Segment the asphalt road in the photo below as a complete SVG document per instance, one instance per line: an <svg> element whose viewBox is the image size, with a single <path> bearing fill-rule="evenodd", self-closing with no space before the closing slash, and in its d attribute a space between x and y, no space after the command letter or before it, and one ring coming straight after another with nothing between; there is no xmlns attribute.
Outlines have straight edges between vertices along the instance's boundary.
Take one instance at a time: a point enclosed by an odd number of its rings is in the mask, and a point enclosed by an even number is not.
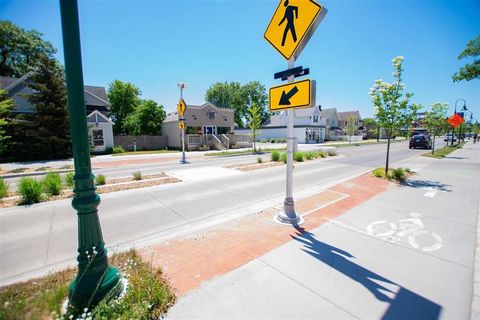
<svg viewBox="0 0 480 320"><path fill-rule="evenodd" d="M96 171L111 176L130 175L132 171L141 169L142 173L163 171L182 180L178 183L148 188L103 194L99 210L105 241L112 251L147 245L181 234L187 234L193 230L255 212L274 206L281 205L285 191L285 167L281 166L248 172L242 172L221 167L226 164L238 162L255 161L256 156L213 157L184 166L177 164L155 164L105 169ZM68 200L57 201L0 210L0 285L6 284L42 274L51 269L56 269L75 264L77 244L77 218ZM300 198L310 195L340 181L347 179L383 164L386 144L339 148L339 152L343 156L296 164L294 172L294 198ZM391 163L397 162L425 152L425 150L409 150L406 142L391 144Z"/></svg>

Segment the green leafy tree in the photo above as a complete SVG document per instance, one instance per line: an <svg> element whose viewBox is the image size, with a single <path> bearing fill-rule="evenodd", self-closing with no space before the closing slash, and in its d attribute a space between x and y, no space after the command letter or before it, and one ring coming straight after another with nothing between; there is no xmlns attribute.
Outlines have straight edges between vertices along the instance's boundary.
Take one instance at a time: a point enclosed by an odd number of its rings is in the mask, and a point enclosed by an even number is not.
<svg viewBox="0 0 480 320"><path fill-rule="evenodd" d="M248 127L251 131L251 134L253 141L254 152L256 152L256 141L255 141L260 132L259 133L259 129L261 126L261 120L262 122L261 113L261 108L255 103L257 102L253 102L252 106L248 109L247 118L248 123Z"/></svg>
<svg viewBox="0 0 480 320"><path fill-rule="evenodd" d="M9 122L10 113L13 108L15 104L14 104L13 100L7 97L7 93L4 89L0 89L0 157L3 155L6 149L6 145L11 136L7 135L6 127L8 126Z"/></svg>
<svg viewBox="0 0 480 320"><path fill-rule="evenodd" d="M31 30L27 31L17 26L11 22L6 20L0 22L0 76L20 77L33 70L43 57L52 58L56 50L51 43L42 39L42 34L35 30Z"/></svg>
<svg viewBox="0 0 480 320"><path fill-rule="evenodd" d="M362 122L367 134L367 139L374 137L378 140L379 130L377 121L373 118L364 118L362 121Z"/></svg>
<svg viewBox="0 0 480 320"><path fill-rule="evenodd" d="M356 126L356 117L352 115L348 117L344 131L349 137L349 143L351 143L351 138L354 134L355 136Z"/></svg>
<svg viewBox="0 0 480 320"><path fill-rule="evenodd" d="M111 114L113 120L115 124L113 128L114 134L118 135L121 134L125 134L124 123L125 119L140 105L141 100L139 97L141 93L140 89L135 86L131 83L118 80L114 80L109 86L108 91L108 98L110 102Z"/></svg>
<svg viewBox="0 0 480 320"><path fill-rule="evenodd" d="M235 122L239 127L244 127L243 117L245 114L244 110L245 102L244 98L242 96L242 87L240 83L236 82L224 83L218 82L208 87L205 98L207 101L215 105L220 108L226 108L235 110Z"/></svg>
<svg viewBox="0 0 480 320"><path fill-rule="evenodd" d="M131 135L154 135L158 134L161 128L161 125L166 116L163 106L152 100L142 100L139 106L136 107L133 113L127 116L124 122L124 131Z"/></svg>
<svg viewBox="0 0 480 320"><path fill-rule="evenodd" d="M71 155L71 147L70 130L68 121L67 100L64 73L63 69L58 61L44 57L40 59L39 64L35 71L30 78L28 85L34 90L34 94L26 95L26 99L37 109L33 119L34 125L32 128L35 132L33 153L33 157L37 159L55 159L66 158Z"/></svg>
<svg viewBox="0 0 480 320"><path fill-rule="evenodd" d="M235 110L235 122L238 126L243 127L248 116L248 109L255 103L260 109L262 123L264 123L270 119L270 113L268 109L268 97L265 86L257 81L251 81L242 86L239 82L226 82L224 83L218 82L210 86L207 90L205 97L206 100L221 108L229 108Z"/></svg>
<svg viewBox="0 0 480 320"><path fill-rule="evenodd" d="M385 131L387 138L387 149L385 167L385 176L387 176L389 167L389 159L390 143L394 134L399 131L402 127L410 125L415 117L417 111L420 107L417 105L409 105L409 101L413 94L411 93L403 93L405 85L402 81L401 77L403 72L402 63L404 59L402 56L397 56L392 61L394 68L394 80L391 84L381 80L376 80L369 93L371 97L375 110L375 117L378 123Z"/></svg>
<svg viewBox="0 0 480 320"><path fill-rule="evenodd" d="M245 101L246 106L247 110L255 104L259 110L261 117L261 124L266 123L270 118L271 114L268 108L268 95L266 89L264 85L257 81L251 81L242 86L242 96Z"/></svg>
<svg viewBox="0 0 480 320"><path fill-rule="evenodd" d="M473 79L480 79L480 59L477 58L480 56L480 36L477 36L476 38L469 41L465 49L458 57L459 61L464 58L470 57L474 58L473 62L469 63L462 67L461 67L459 71L452 76L453 81L456 82L464 80L469 81Z"/></svg>
<svg viewBox="0 0 480 320"><path fill-rule="evenodd" d="M425 117L422 124L426 127L429 132L433 137L432 144L432 154L434 154L435 148L435 138L439 135L446 131L446 126L447 122L446 121L448 109L448 104L444 103L433 103L430 110L426 112Z"/></svg>

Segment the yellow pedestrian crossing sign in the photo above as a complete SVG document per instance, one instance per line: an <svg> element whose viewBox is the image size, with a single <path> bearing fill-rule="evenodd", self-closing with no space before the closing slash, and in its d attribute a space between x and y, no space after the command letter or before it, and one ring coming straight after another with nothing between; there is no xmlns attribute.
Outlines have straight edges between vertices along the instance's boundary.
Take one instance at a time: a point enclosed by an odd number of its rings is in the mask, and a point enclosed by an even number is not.
<svg viewBox="0 0 480 320"><path fill-rule="evenodd" d="M323 18L326 14L327 10L322 6L313 0L281 0L265 32L264 37L285 59L290 60L292 56L295 60L300 54Z"/></svg>
<svg viewBox="0 0 480 320"><path fill-rule="evenodd" d="M285 84L270 88L269 93L269 103L270 111L276 111L297 108L305 108L313 106L315 103L315 81L308 79L304 80Z"/></svg>
<svg viewBox="0 0 480 320"><path fill-rule="evenodd" d="M180 121L178 124L178 128L181 129L185 129L185 122L184 121Z"/></svg>
<svg viewBox="0 0 480 320"><path fill-rule="evenodd" d="M180 99L177 105L177 110L179 117L183 117L186 109L187 107L185 101L182 99Z"/></svg>

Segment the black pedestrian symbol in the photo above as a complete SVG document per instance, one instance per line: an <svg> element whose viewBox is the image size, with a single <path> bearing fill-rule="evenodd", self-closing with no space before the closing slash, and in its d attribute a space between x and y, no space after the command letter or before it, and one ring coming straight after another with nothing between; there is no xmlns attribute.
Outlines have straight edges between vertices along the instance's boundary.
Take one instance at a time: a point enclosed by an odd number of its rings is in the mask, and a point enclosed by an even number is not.
<svg viewBox="0 0 480 320"><path fill-rule="evenodd" d="M290 5L289 4L289 0L285 0L284 5L286 7L284 16L281 21L280 20L279 27L286 19L287 21L283 35L281 47L285 45L285 43L288 31L290 31L294 42L298 41L297 40L296 32L294 23L295 19L298 19L298 7Z"/></svg>

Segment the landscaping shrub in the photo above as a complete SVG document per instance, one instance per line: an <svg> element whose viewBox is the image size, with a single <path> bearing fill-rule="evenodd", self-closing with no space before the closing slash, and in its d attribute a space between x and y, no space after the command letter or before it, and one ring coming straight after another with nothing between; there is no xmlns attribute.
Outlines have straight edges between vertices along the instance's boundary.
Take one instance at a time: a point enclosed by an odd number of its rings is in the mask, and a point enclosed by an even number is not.
<svg viewBox="0 0 480 320"><path fill-rule="evenodd" d="M106 181L106 177L103 175L100 174L95 177L95 184L98 185L105 185Z"/></svg>
<svg viewBox="0 0 480 320"><path fill-rule="evenodd" d="M123 146L114 146L112 150L113 155L114 154L127 152L121 147Z"/></svg>
<svg viewBox="0 0 480 320"><path fill-rule="evenodd" d="M400 181L404 181L405 179L405 173L404 169L400 167L393 170L393 176L396 180Z"/></svg>
<svg viewBox="0 0 480 320"><path fill-rule="evenodd" d="M384 177L384 175L385 169L382 167L380 167L373 170L373 175L376 177Z"/></svg>
<svg viewBox="0 0 480 320"><path fill-rule="evenodd" d="M142 175L140 171L137 171L133 173L133 179L136 180L142 180Z"/></svg>
<svg viewBox="0 0 480 320"><path fill-rule="evenodd" d="M304 160L304 153L300 151L294 153L294 160L298 162L303 162Z"/></svg>
<svg viewBox="0 0 480 320"><path fill-rule="evenodd" d="M277 162L275 161L279 161L280 157L280 155L279 151L275 150L273 152L272 150L271 156L271 160Z"/></svg>
<svg viewBox="0 0 480 320"><path fill-rule="evenodd" d="M21 197L21 204L29 204L36 203L40 202L42 193L42 184L35 179L26 177L24 177L19 180L18 187L18 192Z"/></svg>
<svg viewBox="0 0 480 320"><path fill-rule="evenodd" d="M287 153L282 153L280 157L280 160L284 162L286 165L287 161Z"/></svg>
<svg viewBox="0 0 480 320"><path fill-rule="evenodd" d="M324 158L328 155L327 154L325 151L321 150L320 151L316 151L315 153L315 157L317 158L322 157L320 158Z"/></svg>
<svg viewBox="0 0 480 320"><path fill-rule="evenodd" d="M408 167L404 169L407 174L411 174L412 172L410 168Z"/></svg>
<svg viewBox="0 0 480 320"><path fill-rule="evenodd" d="M70 188L74 188L74 181L73 176L74 178L74 174L73 172L69 172L64 175L64 181L65 185L69 187Z"/></svg>
<svg viewBox="0 0 480 320"><path fill-rule="evenodd" d="M44 177L42 181L43 187L45 192L51 195L59 195L63 187L61 177L58 173L52 172L50 172Z"/></svg>
<svg viewBox="0 0 480 320"><path fill-rule="evenodd" d="M313 151L309 151L305 153L305 157L307 160L311 160L316 157L315 156L315 155Z"/></svg>
<svg viewBox="0 0 480 320"><path fill-rule="evenodd" d="M8 197L9 193L9 186L7 182L4 179L0 178L0 199L7 197Z"/></svg>
<svg viewBox="0 0 480 320"><path fill-rule="evenodd" d="M262 157L257 157L257 161L258 163L262 163L263 161Z"/></svg>

